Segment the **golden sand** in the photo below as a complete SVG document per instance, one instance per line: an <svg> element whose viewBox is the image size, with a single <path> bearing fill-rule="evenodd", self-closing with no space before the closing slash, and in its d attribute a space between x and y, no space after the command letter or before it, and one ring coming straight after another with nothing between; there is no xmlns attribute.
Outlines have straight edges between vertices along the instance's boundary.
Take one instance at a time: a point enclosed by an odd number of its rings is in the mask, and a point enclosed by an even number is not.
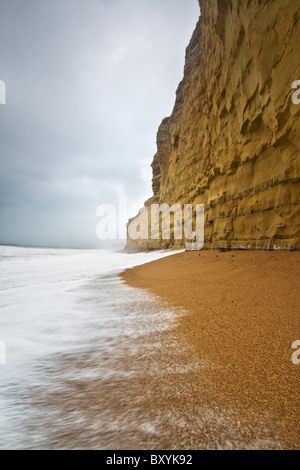
<svg viewBox="0 0 300 470"><path fill-rule="evenodd" d="M193 419L196 408L206 415L203 426L193 429L195 448L215 448L220 433L224 433L226 446L226 434L231 444L246 448L300 449L300 366L292 363L292 345L295 340L300 340L299 310L300 306L300 252L238 251L234 252L202 251L181 253L125 271L121 276L129 286L145 289L178 310L183 309L185 314L178 316L177 336L180 344L190 349L190 357L183 359L194 366L183 381L182 374L172 381L164 399L180 403L185 415ZM176 390L176 383L181 384L180 399ZM208 419L208 411L214 415Z"/></svg>

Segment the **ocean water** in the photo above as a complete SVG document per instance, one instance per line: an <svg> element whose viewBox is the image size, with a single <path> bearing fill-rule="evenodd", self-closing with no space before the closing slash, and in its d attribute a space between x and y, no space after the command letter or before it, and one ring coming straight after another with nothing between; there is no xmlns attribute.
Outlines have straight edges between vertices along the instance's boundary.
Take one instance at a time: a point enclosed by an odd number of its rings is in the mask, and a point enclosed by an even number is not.
<svg viewBox="0 0 300 470"><path fill-rule="evenodd" d="M155 426L146 420L137 424L132 416L130 403L125 403L128 396L126 385L136 370L140 353L136 350L142 343L145 351L146 338L153 338L172 326L175 314L144 292L126 286L117 275L125 269L173 254L173 252L161 252L130 254L100 250L77 250L26 248L2 246L0 250L0 340L6 349L6 364L0 365L0 449L56 448L125 448L130 445L130 435L136 435L137 426L147 435L155 432ZM148 345L149 353L158 346L150 341Z"/></svg>

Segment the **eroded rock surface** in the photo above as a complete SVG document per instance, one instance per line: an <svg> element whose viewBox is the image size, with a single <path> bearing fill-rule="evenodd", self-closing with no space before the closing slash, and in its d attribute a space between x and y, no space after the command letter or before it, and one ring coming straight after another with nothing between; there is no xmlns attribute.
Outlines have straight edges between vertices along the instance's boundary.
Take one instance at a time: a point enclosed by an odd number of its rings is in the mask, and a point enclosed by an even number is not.
<svg viewBox="0 0 300 470"><path fill-rule="evenodd" d="M186 52L184 77L177 90L175 105L171 116L163 120L157 135L157 152L152 163L153 175L153 196L145 205L153 203L179 204L196 203L205 205L205 246L209 248L300 249L300 106L292 102L293 82L300 79L300 0L200 0L201 15ZM135 241L128 239L128 249L143 249L164 248L183 245L186 240L141 240Z"/></svg>

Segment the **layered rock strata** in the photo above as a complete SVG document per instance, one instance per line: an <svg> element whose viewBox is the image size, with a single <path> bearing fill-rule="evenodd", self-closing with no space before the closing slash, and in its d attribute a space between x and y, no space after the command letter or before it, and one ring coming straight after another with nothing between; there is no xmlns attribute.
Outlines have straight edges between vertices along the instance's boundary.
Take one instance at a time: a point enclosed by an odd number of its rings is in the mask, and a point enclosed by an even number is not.
<svg viewBox="0 0 300 470"><path fill-rule="evenodd" d="M296 81L300 80L300 0L200 0L201 15L186 52L184 77L176 92L176 100L172 115L162 121L157 134L157 152L152 163L153 175L153 197L145 203L146 208L153 204L205 204L205 248L246 249L300 249L300 103L297 99ZM140 250L183 246L187 240L171 238L167 240L133 240L128 238L127 249Z"/></svg>

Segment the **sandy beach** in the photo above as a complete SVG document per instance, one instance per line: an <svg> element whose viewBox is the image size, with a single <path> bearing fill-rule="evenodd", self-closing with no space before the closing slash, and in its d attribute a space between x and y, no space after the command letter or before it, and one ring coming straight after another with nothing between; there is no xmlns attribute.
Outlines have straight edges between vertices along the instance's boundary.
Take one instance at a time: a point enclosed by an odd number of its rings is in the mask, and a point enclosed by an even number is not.
<svg viewBox="0 0 300 470"><path fill-rule="evenodd" d="M172 379L164 390L164 401L180 415L184 416L185 424L182 439L177 435L173 442L183 449L185 440L190 448L219 448L300 449L300 366L292 363L292 343L300 338L299 306L300 302L299 282L300 266L300 252L238 251L225 252L204 250L200 252L189 252L181 253L125 271L121 276L128 285L145 290L155 295L162 303L166 303L178 313L176 331L178 341L177 356L187 367L187 371L174 367ZM164 350L168 354L168 344L163 344ZM183 351L180 359L180 347Z"/></svg>

